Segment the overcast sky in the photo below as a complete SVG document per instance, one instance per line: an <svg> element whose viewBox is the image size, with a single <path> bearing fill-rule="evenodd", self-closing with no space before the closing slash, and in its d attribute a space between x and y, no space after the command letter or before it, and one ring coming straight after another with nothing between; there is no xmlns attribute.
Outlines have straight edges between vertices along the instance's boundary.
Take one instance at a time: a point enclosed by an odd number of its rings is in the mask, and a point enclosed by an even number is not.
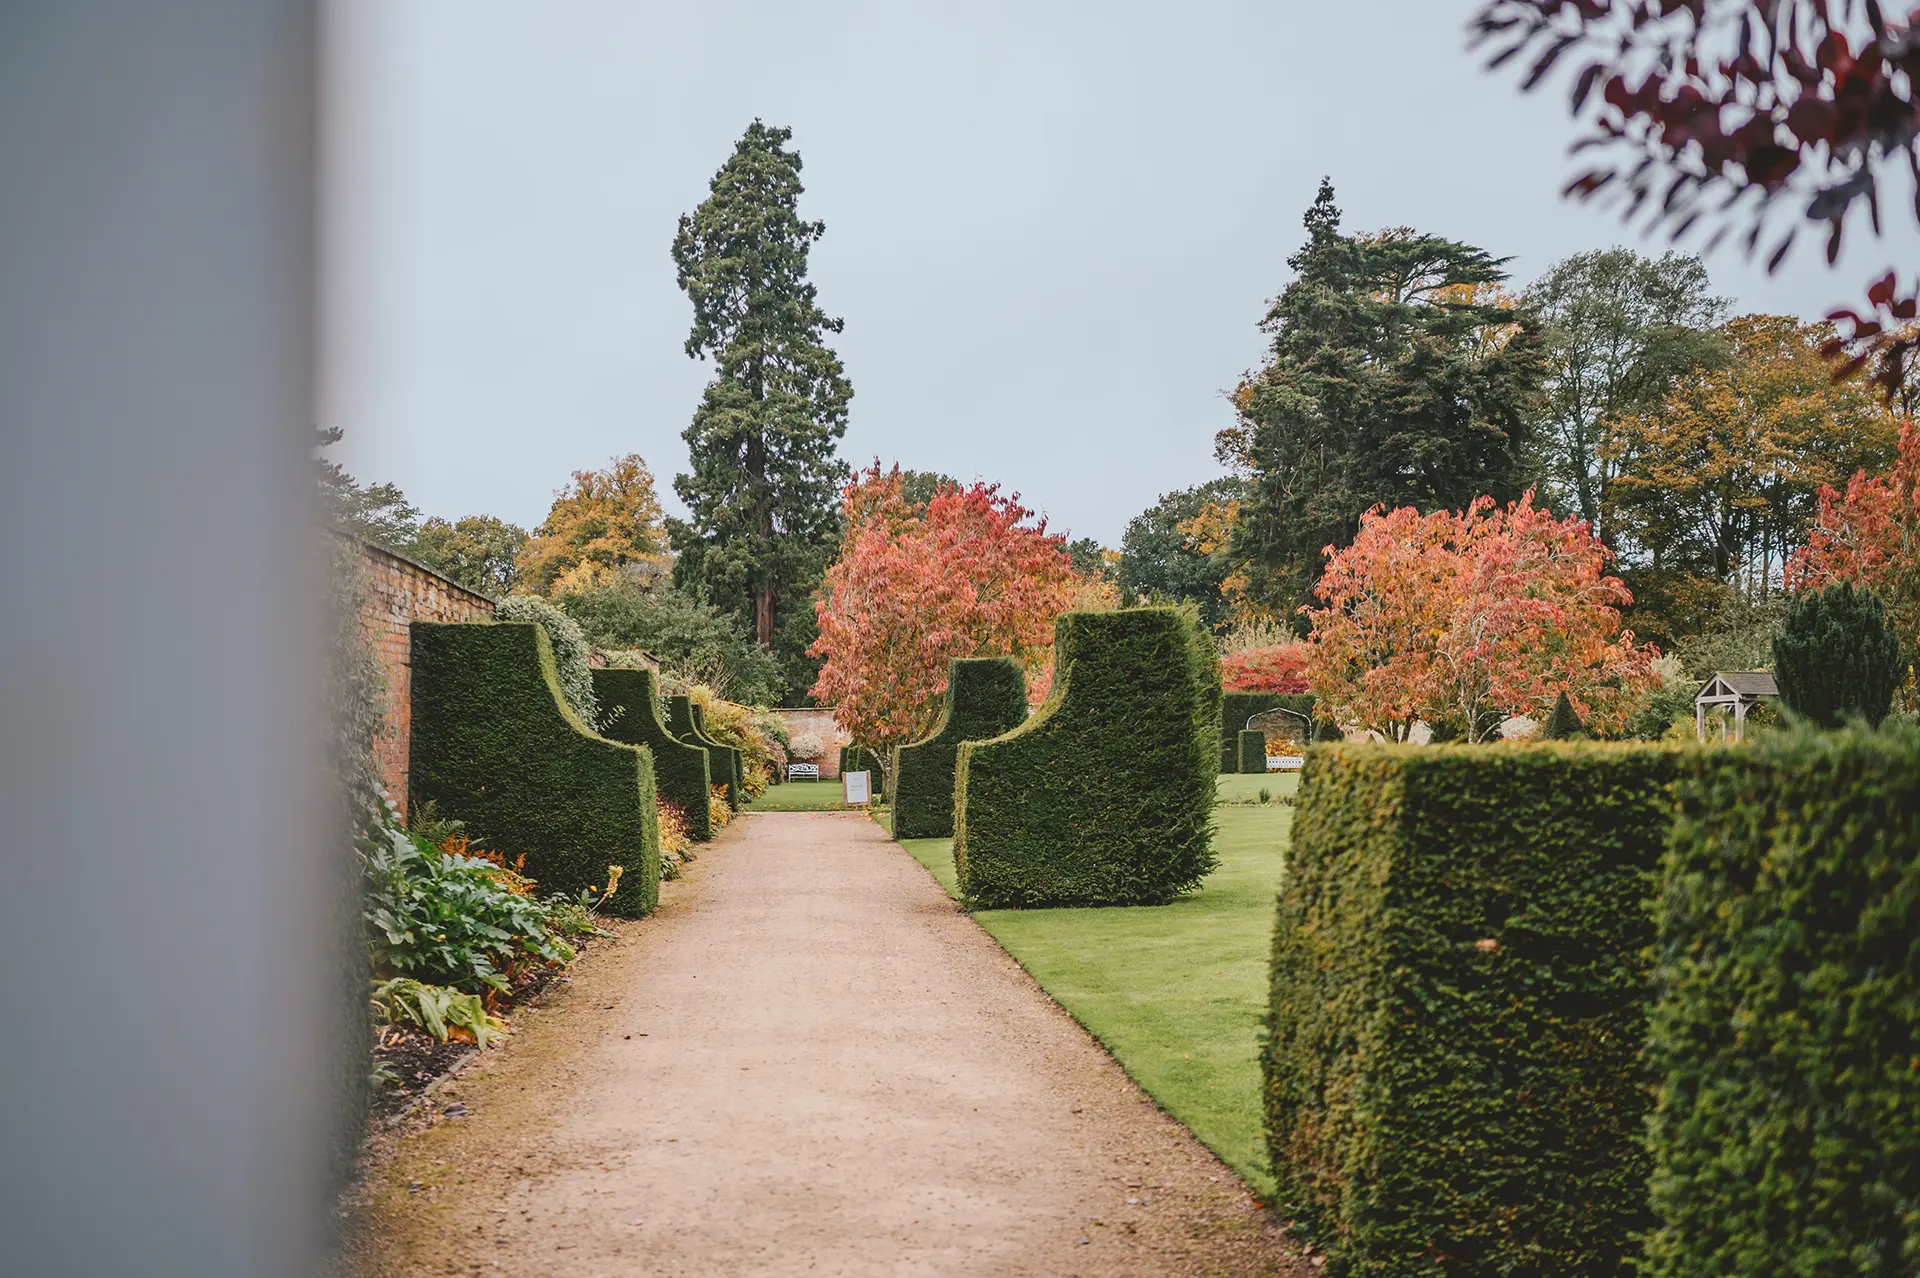
<svg viewBox="0 0 1920 1278"><path fill-rule="evenodd" d="M1117 545L1127 520L1166 491L1217 476L1210 439L1230 418L1222 393L1262 356L1258 319L1282 285L1319 177L1331 175L1350 230L1406 224L1509 255L1519 284L1573 251L1639 241L1610 215L1559 199L1573 130L1561 96L1523 96L1464 51L1465 0L1376 0L1149 3L655 3L650 0L339 0L330 67L330 297L323 415L347 433L341 455L360 478L394 480L430 515L489 513L532 527L570 473L636 451L653 467L669 511L687 423L709 371L681 353L690 317L668 254L677 216L693 208L750 119L790 126L805 163L802 214L828 225L811 261L824 308L847 323L836 343L856 392L842 455L999 481L1063 528ZM1817 316L1862 294L1869 273L1917 256L1905 219L1896 239L1860 238L1831 273L1810 238L1774 278L1725 249L1709 261L1714 284L1740 308Z"/></svg>

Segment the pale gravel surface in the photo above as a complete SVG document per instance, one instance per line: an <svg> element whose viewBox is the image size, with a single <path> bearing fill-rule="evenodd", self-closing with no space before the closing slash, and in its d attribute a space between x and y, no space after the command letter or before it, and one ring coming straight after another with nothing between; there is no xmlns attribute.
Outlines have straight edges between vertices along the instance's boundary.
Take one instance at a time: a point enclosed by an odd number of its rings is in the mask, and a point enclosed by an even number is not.
<svg viewBox="0 0 1920 1278"><path fill-rule="evenodd" d="M1237 1178L1143 1095L1116 1064L872 822L860 814L753 814L739 821L664 893L663 908L588 954L563 992L519 1018L517 1038L436 1095L432 1119L395 1141L376 1161L364 1195L354 1267L367 1277L455 1273L572 1276L657 1275L1253 1275L1310 1273ZM467 1118L437 1116L456 1100L472 1108Z"/></svg>

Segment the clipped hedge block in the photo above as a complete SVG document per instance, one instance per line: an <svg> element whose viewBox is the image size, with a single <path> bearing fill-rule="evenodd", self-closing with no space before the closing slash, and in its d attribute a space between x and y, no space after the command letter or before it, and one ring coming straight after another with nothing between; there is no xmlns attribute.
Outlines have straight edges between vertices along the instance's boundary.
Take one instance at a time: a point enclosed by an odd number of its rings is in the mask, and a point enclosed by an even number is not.
<svg viewBox="0 0 1920 1278"><path fill-rule="evenodd" d="M1910 1275L1920 1270L1920 732L1902 726L1881 732L1770 734L1743 748L1701 752L1678 785L1680 807L1658 905L1658 986L1650 1053L1658 1099L1651 1126L1653 1203L1661 1222L1649 1239L1647 1272L1657 1278L1721 1275Z"/></svg>
<svg viewBox="0 0 1920 1278"><path fill-rule="evenodd" d="M605 885L609 864L625 867L618 890L604 908L611 914L637 918L657 905L660 862L654 768L648 749L611 741L590 732L560 695L550 643L541 628L532 624L411 623L411 717L409 799L412 811L431 801L444 816L464 821L473 838L511 860L525 854L527 871L542 891L572 895Z"/></svg>
<svg viewBox="0 0 1920 1278"><path fill-rule="evenodd" d="M976 658L952 660L943 714L929 737L917 743L897 747L894 753L893 831L896 838L950 837L954 832L954 784L960 743L994 738L1024 722L1028 713L1024 665L1013 658Z"/></svg>
<svg viewBox="0 0 1920 1278"><path fill-rule="evenodd" d="M700 707L693 703L690 696L682 694L668 697L664 701L668 729L676 738L707 751L712 785L724 786L729 807L738 812L744 801L739 751L707 737L704 730L704 715Z"/></svg>
<svg viewBox="0 0 1920 1278"><path fill-rule="evenodd" d="M597 669L592 670L593 686L603 725L602 734L612 740L648 747L653 756L658 797L676 805L684 814L689 837L702 842L712 839L709 798L712 781L707 751L681 741L669 732L662 717L656 673L649 669Z"/></svg>
<svg viewBox="0 0 1920 1278"><path fill-rule="evenodd" d="M1239 734L1247 728L1248 720L1256 714L1275 709L1284 708L1312 716L1317 699L1309 694L1286 694L1225 691L1222 697L1219 747L1222 773L1233 773L1240 768ZM1265 772L1264 756L1258 771Z"/></svg>
<svg viewBox="0 0 1920 1278"><path fill-rule="evenodd" d="M1267 771L1267 747L1265 734L1257 729L1240 731L1238 740L1239 754L1237 771L1244 774L1263 773Z"/></svg>
<svg viewBox="0 0 1920 1278"><path fill-rule="evenodd" d="M1673 815L1672 783L1684 756L1673 748L1644 745L1557 744L1461 747L1330 746L1310 752L1298 797L1273 946L1269 1014L1262 1058L1265 1122L1279 1214L1328 1255L1327 1275L1627 1275L1635 1271L1639 1233L1650 1224L1646 1122L1652 1104L1643 1046L1652 989L1650 899Z"/></svg>
<svg viewBox="0 0 1920 1278"><path fill-rule="evenodd" d="M1118 611L1066 613L1056 623L1053 687L1047 702L1020 726L993 740L964 742L959 749L955 791L955 855L961 891L977 908L1162 904L1195 887L1216 864L1211 847L1211 815L1218 764L1220 670L1211 640L1174 608L1144 608Z"/></svg>

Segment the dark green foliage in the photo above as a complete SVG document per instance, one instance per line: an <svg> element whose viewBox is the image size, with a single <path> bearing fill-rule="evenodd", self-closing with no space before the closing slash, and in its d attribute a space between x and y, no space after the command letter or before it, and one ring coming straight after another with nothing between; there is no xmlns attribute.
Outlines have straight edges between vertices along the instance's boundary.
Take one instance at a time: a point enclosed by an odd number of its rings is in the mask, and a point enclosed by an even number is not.
<svg viewBox="0 0 1920 1278"><path fill-rule="evenodd" d="M1586 735L1585 726L1576 713L1564 689L1559 695L1552 711L1542 731L1543 739L1561 741L1570 740Z"/></svg>
<svg viewBox="0 0 1920 1278"><path fill-rule="evenodd" d="M669 732L661 713L657 677L652 670L601 669L592 670L592 678L604 725L603 734L612 740L647 747L652 754L658 796L682 809L690 838L705 842L712 838L708 799L712 783L708 753L702 748L682 741Z"/></svg>
<svg viewBox="0 0 1920 1278"><path fill-rule="evenodd" d="M683 694L664 698L668 731L680 740L704 749L708 753L710 778L713 785L724 786L729 806L738 811L745 800L739 751L710 738L705 734L703 713L689 696Z"/></svg>
<svg viewBox="0 0 1920 1278"><path fill-rule="evenodd" d="M1309 717L1309 723L1301 725L1312 735L1311 718L1317 701L1311 694L1291 694L1225 691L1222 698L1219 747L1221 773L1232 773L1239 770L1239 733L1247 728L1249 719L1255 715L1276 709L1287 709ZM1258 771L1265 771L1264 759Z"/></svg>
<svg viewBox="0 0 1920 1278"><path fill-rule="evenodd" d="M1669 747L1588 744L1449 747L1336 746L1310 752L1297 802L1290 857L1279 903L1263 1069L1265 1117L1279 1213L1328 1254L1327 1275L1623 1275L1633 1272L1637 1232L1650 1222L1644 1130L1651 1103L1641 1045L1651 990L1652 920L1646 908L1672 816L1670 785L1682 755Z"/></svg>
<svg viewBox="0 0 1920 1278"><path fill-rule="evenodd" d="M840 770L843 774L848 772L867 771L873 773L872 788L876 794L881 792L886 771L880 753L857 744L846 747L841 753Z"/></svg>
<svg viewBox="0 0 1920 1278"><path fill-rule="evenodd" d="M1905 727L1880 733L1776 733L1744 749L1703 752L1678 785L1681 815L1670 845L1659 911L1658 985L1650 1061L1659 1090L1651 1130L1654 1154L1653 1201L1662 1223L1648 1241L1649 1271L1656 1278L1732 1275L1911 1275L1920 1269L1920 857L1920 733Z"/></svg>
<svg viewBox="0 0 1920 1278"><path fill-rule="evenodd" d="M961 891L973 907L1161 904L1195 887L1214 867L1210 817L1219 762L1220 669L1212 642L1191 618L1172 608L1149 608L1107 612L1069 612L1056 622L1054 684L1047 702L1021 726L992 741L962 743L957 764L955 857Z"/></svg>
<svg viewBox="0 0 1920 1278"><path fill-rule="evenodd" d="M1266 761L1267 753L1265 734L1259 730L1247 729L1238 734L1238 771L1245 774L1264 773L1267 769Z"/></svg>
<svg viewBox="0 0 1920 1278"><path fill-rule="evenodd" d="M834 451L846 429L851 387L824 335L841 331L842 323L822 312L807 276L810 247L824 234L824 224L799 218L801 157L786 147L792 131L753 121L712 180L709 197L680 221L672 248L679 283L693 307L693 323L685 347L688 356L711 358L715 373L686 432L691 472L676 476L673 487L689 509L689 520L668 523L676 552L675 579L732 615L780 659L787 687L802 693L811 688L818 667L805 651L815 634L811 597L839 535L838 495L847 470Z"/></svg>
<svg viewBox="0 0 1920 1278"><path fill-rule="evenodd" d="M1320 720L1314 736L1316 742L1339 742L1344 740L1344 733L1332 719Z"/></svg>
<svg viewBox="0 0 1920 1278"><path fill-rule="evenodd" d="M510 860L526 855L526 871L544 891L572 896L606 883L609 864L625 868L618 890L604 909L631 918L649 912L657 902L660 862L653 762L648 750L592 735L560 695L551 648L543 627L524 624L444 624L415 622L411 628L412 702L409 789L411 806L434 803L443 816L462 821L474 839Z"/></svg>
<svg viewBox="0 0 1920 1278"><path fill-rule="evenodd" d="M1823 727L1834 728L1857 715L1876 727L1890 711L1893 694L1905 675L1899 637L1887 620L1880 600L1866 590L1855 591L1851 583L1839 583L1822 591L1800 595L1790 602L1782 629L1771 641L1776 678L1782 700L1789 710Z"/></svg>
<svg viewBox="0 0 1920 1278"><path fill-rule="evenodd" d="M1237 477L1228 477L1162 495L1157 503L1129 521L1123 537L1117 579L1127 602L1189 602L1195 604L1207 626L1218 627L1226 621L1228 606L1221 592L1221 582L1229 570L1225 563L1193 548L1179 525L1196 517L1207 504L1223 505L1246 496L1246 483Z"/></svg>
<svg viewBox="0 0 1920 1278"><path fill-rule="evenodd" d="M1528 448L1546 371L1541 327L1530 312L1494 303L1436 298L1444 288L1497 284L1507 278L1502 261L1470 245L1404 229L1359 236L1343 235L1331 185L1324 182L1305 219L1309 242L1289 260L1297 277L1279 294L1263 325L1272 334L1271 359L1234 396L1240 420L1216 438L1219 457L1251 479L1226 559L1247 573L1249 596L1287 616L1321 572L1324 547L1350 544L1363 513L1374 506L1461 509L1484 494L1503 502L1518 498L1533 478Z"/></svg>
<svg viewBox="0 0 1920 1278"><path fill-rule="evenodd" d="M1012 658L954 659L942 716L927 739L894 750L894 779L890 796L893 807L893 833L896 838L948 837L954 833L954 789L958 750L962 741L982 741L998 736L1025 721L1028 711L1024 666Z"/></svg>
<svg viewBox="0 0 1920 1278"><path fill-rule="evenodd" d="M518 594L499 601L495 608L495 619L505 622L536 623L543 629L552 651L558 687L571 710L591 730L597 730L600 721L589 658L592 646L577 623L547 599L529 594Z"/></svg>
<svg viewBox="0 0 1920 1278"><path fill-rule="evenodd" d="M777 704L786 687L777 659L752 641L740 621L668 583L647 586L633 581L617 581L612 584L566 593L557 601L593 642L607 648L630 648L644 651L658 661L664 674L674 676L679 686L703 682L725 699L748 705Z"/></svg>
<svg viewBox="0 0 1920 1278"><path fill-rule="evenodd" d="M451 522L439 517L429 517L422 523L411 550L419 561L476 592L496 598L509 594L519 583L517 559L530 537L525 529L491 516L472 514Z"/></svg>

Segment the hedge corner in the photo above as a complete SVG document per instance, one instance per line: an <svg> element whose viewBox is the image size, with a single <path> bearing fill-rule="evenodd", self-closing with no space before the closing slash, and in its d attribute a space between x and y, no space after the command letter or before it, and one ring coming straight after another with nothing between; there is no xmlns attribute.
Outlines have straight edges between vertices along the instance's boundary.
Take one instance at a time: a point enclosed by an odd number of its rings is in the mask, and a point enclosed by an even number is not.
<svg viewBox="0 0 1920 1278"><path fill-rule="evenodd" d="M430 800L444 816L464 821L475 840L513 860L524 853L528 872L544 891L573 895L605 884L610 864L624 870L618 890L604 907L611 914L637 918L657 905L660 857L653 757L647 748L610 741L591 732L566 704L559 690L551 647L541 627L533 624L413 622L411 628L411 711L409 799L415 810Z"/></svg>
<svg viewBox="0 0 1920 1278"><path fill-rule="evenodd" d="M677 739L663 722L656 673L649 669L596 668L591 674L604 725L602 735L619 742L647 747L652 753L659 797L681 809L691 839L702 842L712 839L709 800L712 782L707 750Z"/></svg>
<svg viewBox="0 0 1920 1278"><path fill-rule="evenodd" d="M1261 1054L1265 1124L1279 1212L1329 1256L1328 1273L1380 1276L1443 1270L1456 1278L1528 1273L1634 1274L1641 1234L1650 1223L1646 1127L1651 1101L1643 1042L1652 993L1650 899L1673 814L1672 784L1684 753L1657 745L1532 744L1523 746L1329 746L1308 753L1274 933L1269 1010Z"/></svg>
<svg viewBox="0 0 1920 1278"><path fill-rule="evenodd" d="M945 838L954 834L954 782L960 743L995 738L1024 722L1028 712L1024 665L1015 659L1002 657L952 660L943 714L930 735L922 741L898 747L892 787L893 829L895 838Z"/></svg>
<svg viewBox="0 0 1920 1278"><path fill-rule="evenodd" d="M1186 614L1173 608L1141 608L1116 611L1066 613L1056 623L1054 681L1049 699L1030 719L998 738L960 744L955 785L955 856L962 896L975 908L1161 904L1193 889L1213 868L1211 812L1219 760L1220 673L1212 642Z"/></svg>

